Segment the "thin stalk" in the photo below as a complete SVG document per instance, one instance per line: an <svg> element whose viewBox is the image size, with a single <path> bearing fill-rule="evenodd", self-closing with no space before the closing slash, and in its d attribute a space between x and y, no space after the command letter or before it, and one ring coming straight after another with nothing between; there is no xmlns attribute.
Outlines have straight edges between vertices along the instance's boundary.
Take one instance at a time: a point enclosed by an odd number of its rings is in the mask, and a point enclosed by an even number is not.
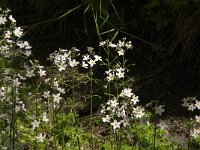
<svg viewBox="0 0 200 150"><path fill-rule="evenodd" d="M15 148L15 131L16 115L16 109L15 111L16 107L16 99L15 95L16 91L13 89L15 88L13 84L12 87L12 94L11 92L12 98L12 118L11 122L10 137L11 145L14 150ZM15 52L13 49L12 58L11 56L11 61L10 68L13 68L13 62L15 54ZM12 70L12 77L14 81L14 73Z"/></svg>
<svg viewBox="0 0 200 150"><path fill-rule="evenodd" d="M78 149L80 150L80 140L78 136L78 131L77 126L76 115L75 106L74 108L75 104L75 91L74 86L75 88L74 77L74 69L72 69L72 81L73 79L72 84L72 98L73 108L72 112L73 110L74 119L74 123L76 130L77 139L78 145Z"/></svg>
<svg viewBox="0 0 200 150"><path fill-rule="evenodd" d="M108 55L107 53L108 57L108 65L107 63L108 67L108 71L110 68L110 53L108 48L107 47L108 51ZM110 99L110 88L111 90L110 82L108 82L108 91L109 101Z"/></svg>
<svg viewBox="0 0 200 150"><path fill-rule="evenodd" d="M65 150L65 146L64 137L64 126L62 122L62 127L61 131L62 129L62 150ZM65 102L63 99L62 107L62 121L64 120L64 107L63 106L65 106L65 105L64 101ZM63 86L63 77L61 77L61 80Z"/></svg>
<svg viewBox="0 0 200 150"><path fill-rule="evenodd" d="M52 105L53 107L53 116L52 121L53 123L52 122L53 126L53 132L54 134L55 135L55 107L54 109L55 104L54 100L52 104L54 105ZM56 136L54 136L53 135L54 146L54 150L57 150L56 142L55 137Z"/></svg>
<svg viewBox="0 0 200 150"><path fill-rule="evenodd" d="M38 109L37 111L38 106L37 93L37 89L36 91L35 95L36 93L36 99L35 97L36 102L35 106L36 112L36 119L38 115ZM37 140L35 138L35 146L37 150ZM36 137L38 134L38 132L37 127L35 131Z"/></svg>
<svg viewBox="0 0 200 150"><path fill-rule="evenodd" d="M123 67L124 70L125 68L125 58L123 54L123 61L122 59L123 63L122 61ZM123 78L122 85L124 89L125 78Z"/></svg>
<svg viewBox="0 0 200 150"><path fill-rule="evenodd" d="M64 138L64 127L63 126L64 126L62 122L62 149L62 150L66 149L63 147L65 147ZM63 116L64 111L62 114L62 121L64 118L64 114Z"/></svg>
<svg viewBox="0 0 200 150"><path fill-rule="evenodd" d="M190 122L189 120L188 127L188 140L187 147L188 145L188 150L190 150L190 142L191 141L190 137L191 139L190 135L191 125L191 121L190 123L191 119L191 112L190 112Z"/></svg>
<svg viewBox="0 0 200 150"><path fill-rule="evenodd" d="M115 133L115 140L116 146L116 150L119 150L118 145L118 136L116 131Z"/></svg>
<svg viewBox="0 0 200 150"><path fill-rule="evenodd" d="M90 122L91 128L92 142L92 150L94 150L94 145L93 130L92 120L93 116L93 71L91 66L90 69L90 104L91 102L90 109Z"/></svg>
<svg viewBox="0 0 200 150"><path fill-rule="evenodd" d="M107 50L105 49L107 53L107 65L109 71L110 69L110 52L107 46ZM109 81L108 84L108 97L109 101L110 99L111 94L110 96L111 93L111 86ZM111 150L113 149L113 144L112 139L110 145L111 143ZM112 132L110 133L114 132L112 130L113 130L112 127L111 128L110 126Z"/></svg>
<svg viewBox="0 0 200 150"><path fill-rule="evenodd" d="M11 123L10 136L10 140L12 148L13 149L15 149L15 130L16 116L16 110L15 112L16 106L16 98L14 96L14 88L12 85L12 118Z"/></svg>
<svg viewBox="0 0 200 150"><path fill-rule="evenodd" d="M153 149L155 150L156 148L156 121L154 121L154 130L153 143Z"/></svg>
<svg viewBox="0 0 200 150"><path fill-rule="evenodd" d="M38 98L37 94L40 86L41 84L40 82L39 84L36 88L35 93L35 112L36 118L38 121ZM35 133L37 137L38 135L38 129L36 127ZM35 146L37 150L37 148L38 144L36 139L35 142Z"/></svg>

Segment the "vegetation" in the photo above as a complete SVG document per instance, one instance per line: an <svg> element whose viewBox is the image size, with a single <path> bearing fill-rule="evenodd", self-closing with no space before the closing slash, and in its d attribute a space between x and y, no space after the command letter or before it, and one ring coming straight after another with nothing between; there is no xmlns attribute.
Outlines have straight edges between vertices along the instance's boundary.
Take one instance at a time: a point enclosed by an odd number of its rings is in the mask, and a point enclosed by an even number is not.
<svg viewBox="0 0 200 150"><path fill-rule="evenodd" d="M200 101L198 100L199 62L198 27L199 1L179 0L174 1L168 0L154 0L144 3L142 1L132 0L120 2L101 0L96 1L84 0L73 2L51 0L47 1L34 0L30 1L10 1L2 0L0 11L0 116L0 149L59 149L109 150L154 149L200 149L199 129L200 119L198 112L200 108ZM69 46L72 49L64 49ZM11 8L12 12L6 8Z"/></svg>

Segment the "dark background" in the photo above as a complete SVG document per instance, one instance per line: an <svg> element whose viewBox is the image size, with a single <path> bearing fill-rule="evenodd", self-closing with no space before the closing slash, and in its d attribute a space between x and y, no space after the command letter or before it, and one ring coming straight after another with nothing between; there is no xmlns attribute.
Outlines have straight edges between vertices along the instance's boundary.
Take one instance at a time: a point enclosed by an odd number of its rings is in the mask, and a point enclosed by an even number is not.
<svg viewBox="0 0 200 150"><path fill-rule="evenodd" d="M136 94L140 96L143 102L146 103L151 100L157 99L168 106L170 113L172 109L174 114L179 114L183 109L179 109L182 97L190 96L199 96L200 92L200 73L199 69L200 53L200 0L125 0L121 1L115 0L35 0L0 0L0 7L11 9L13 15L17 21L17 26L23 27L26 32L24 39L30 42L33 47L33 53L35 58L40 60L44 65L48 65L46 58L48 54L59 48L68 48L75 46L85 52L87 46L95 47L98 52L104 54L98 48L99 41L108 39L116 41L124 37L132 41L135 48L127 53L128 63L135 63L135 67L132 67L130 74L136 77L133 87Z"/></svg>

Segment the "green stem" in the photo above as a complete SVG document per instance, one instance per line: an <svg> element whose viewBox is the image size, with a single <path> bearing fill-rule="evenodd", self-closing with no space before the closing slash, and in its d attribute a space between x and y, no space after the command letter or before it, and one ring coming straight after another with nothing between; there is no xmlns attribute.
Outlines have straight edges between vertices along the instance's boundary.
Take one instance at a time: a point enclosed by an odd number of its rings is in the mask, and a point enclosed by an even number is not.
<svg viewBox="0 0 200 150"><path fill-rule="evenodd" d="M156 148L156 119L154 122L154 131L153 144L153 149L155 150Z"/></svg>
<svg viewBox="0 0 200 150"><path fill-rule="evenodd" d="M36 118L38 121L38 98L37 94L40 86L41 84L40 82L36 88L35 93L35 109L36 113L35 111ZM38 135L38 129L36 127L35 133L37 137ZM37 144L38 144L36 139L35 142L35 146L37 150Z"/></svg>
<svg viewBox="0 0 200 150"><path fill-rule="evenodd" d="M74 119L74 125L76 129L77 140L78 144L78 149L80 150L80 140L78 134L78 130L76 118L75 102L75 90L74 75L74 69L72 69L72 101L73 105L72 103L73 107L73 110L72 108Z"/></svg>
<svg viewBox="0 0 200 150"><path fill-rule="evenodd" d="M53 119L52 117L53 124L52 122L53 126L53 131L54 137L53 135L54 146L54 150L58 149L57 148L56 144L57 146L56 142L55 137L55 108L54 107L55 103L53 101L52 105L53 103L52 107L53 105Z"/></svg>
<svg viewBox="0 0 200 150"><path fill-rule="evenodd" d="M190 114L190 120L188 124L188 142L187 147L188 145L188 150L190 150L190 144L191 138L190 140L191 137L190 136L191 122L190 123L191 119L191 111Z"/></svg>
<svg viewBox="0 0 200 150"><path fill-rule="evenodd" d="M11 144L13 149L15 149L15 134L16 130L15 132L16 117L16 109L15 111L16 107L16 99L14 95L14 88L12 85L12 113L11 128L10 139L12 143L13 144Z"/></svg>
<svg viewBox="0 0 200 150"><path fill-rule="evenodd" d="M92 150L94 150L94 145L93 130L92 120L93 116L93 71L91 66L90 69L90 104L91 102L90 109L90 121L91 129L92 143Z"/></svg>

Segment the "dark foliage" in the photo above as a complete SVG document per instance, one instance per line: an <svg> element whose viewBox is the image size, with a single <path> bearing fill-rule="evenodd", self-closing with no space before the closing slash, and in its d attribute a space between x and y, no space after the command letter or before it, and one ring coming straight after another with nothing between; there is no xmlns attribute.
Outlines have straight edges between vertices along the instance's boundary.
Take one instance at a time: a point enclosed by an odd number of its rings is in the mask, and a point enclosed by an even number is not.
<svg viewBox="0 0 200 150"><path fill-rule="evenodd" d="M176 106L183 97L192 96L199 96L200 84L199 60L200 50L199 40L200 26L200 13L199 8L200 4L199 0L152 0L148 1L142 0L126 0L122 1L102 0L78 0L74 1L60 0L33 0L29 1L25 0L1 0L2 7L7 7L11 9L17 21L19 26L23 26L27 32L24 38L28 40L33 46L33 50L35 57L44 63L47 63L44 58L55 49L62 48L67 48L75 46L83 50L88 46L93 46L97 45L101 39L106 39L115 40L125 36L134 42L134 51L128 52L129 59L129 63L135 63L137 67L131 68L131 74L136 76L134 85L137 93L142 96L145 102L152 99L158 99L172 106Z"/></svg>

